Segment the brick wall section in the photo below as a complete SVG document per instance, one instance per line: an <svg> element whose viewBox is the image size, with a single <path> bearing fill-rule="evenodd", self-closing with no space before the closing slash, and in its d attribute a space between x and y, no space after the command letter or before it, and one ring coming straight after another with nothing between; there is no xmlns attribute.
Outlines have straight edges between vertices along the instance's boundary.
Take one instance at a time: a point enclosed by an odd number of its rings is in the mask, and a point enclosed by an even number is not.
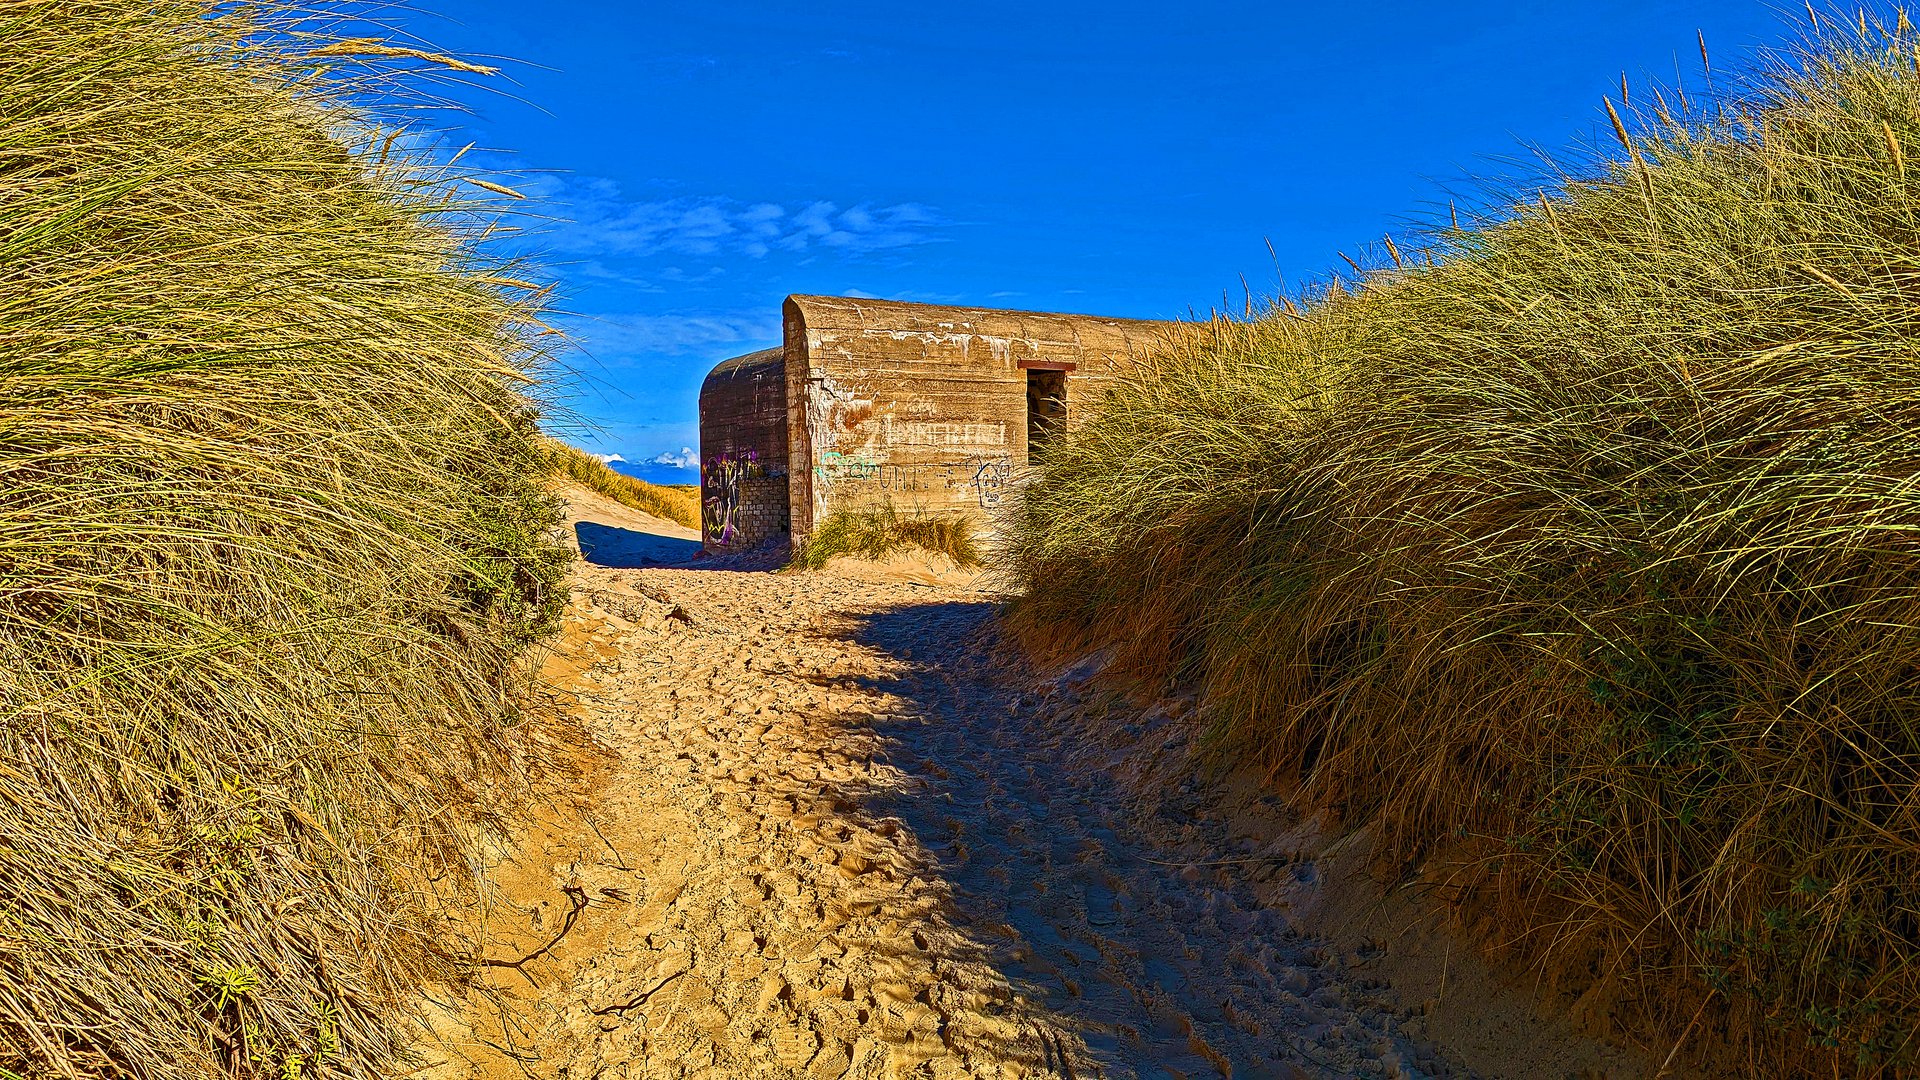
<svg viewBox="0 0 1920 1080"><path fill-rule="evenodd" d="M790 522L797 539L830 510L890 504L904 512L962 512L990 517L1027 461L1027 366L1072 366L1065 379L1069 425L1088 412L1116 372L1158 348L1181 324L1072 315L937 306L839 297L793 296L784 305L784 350L789 428Z"/></svg>
<svg viewBox="0 0 1920 1080"><path fill-rule="evenodd" d="M699 397L702 519L705 550L713 554L745 550L788 531L790 507L787 387L782 349L773 349L728 360L712 370L703 383Z"/></svg>

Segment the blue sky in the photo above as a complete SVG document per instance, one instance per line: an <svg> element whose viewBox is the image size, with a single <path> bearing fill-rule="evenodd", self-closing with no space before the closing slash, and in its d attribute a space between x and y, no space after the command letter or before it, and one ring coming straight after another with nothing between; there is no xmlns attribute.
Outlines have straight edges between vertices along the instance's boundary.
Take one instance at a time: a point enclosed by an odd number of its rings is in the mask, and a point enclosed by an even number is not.
<svg viewBox="0 0 1920 1080"><path fill-rule="evenodd" d="M1701 88L1696 31L1704 31L1715 65L1735 66L1790 32L1776 8L1742 0L1690 3L1083 3L763 3L426 0L434 14L402 12L387 19L448 51L511 58L492 91L459 92L472 110L453 138L512 153L481 156L558 220L537 237L582 348L565 400L590 429L568 432L578 445L638 461L697 446L695 404L700 379L716 361L779 342L779 301L789 293L861 294L911 300L1161 318L1242 302L1243 276L1257 296L1323 273L1350 253L1472 194L1471 176L1513 172L1533 144L1561 152L1592 138L1621 77Z"/></svg>

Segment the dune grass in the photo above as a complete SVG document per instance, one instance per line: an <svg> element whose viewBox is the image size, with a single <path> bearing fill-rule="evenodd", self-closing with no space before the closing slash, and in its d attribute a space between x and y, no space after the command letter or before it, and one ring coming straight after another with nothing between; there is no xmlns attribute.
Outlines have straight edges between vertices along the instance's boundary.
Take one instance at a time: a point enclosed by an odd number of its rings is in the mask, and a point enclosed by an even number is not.
<svg viewBox="0 0 1920 1080"><path fill-rule="evenodd" d="M625 505L693 529L701 529L701 511L698 485L656 485L617 472L595 457L556 440L543 440L542 449L549 463L550 470Z"/></svg>
<svg viewBox="0 0 1920 1080"><path fill-rule="evenodd" d="M317 38L315 9L176 1L23 0L0 13L0 372L0 1018L0 1070L31 1077L394 1076L417 992L466 970L465 946L445 939L444 904L470 899L477 838L518 783L524 649L556 622L567 555L552 543L559 512L544 488L529 381L542 364L539 313L519 270L481 258L473 241L491 219L455 172L414 159L379 107L404 91L403 68L448 66L427 54Z"/></svg>
<svg viewBox="0 0 1920 1080"><path fill-rule="evenodd" d="M982 564L973 520L962 514L902 514L890 505L874 509L841 509L827 514L793 555L793 566L816 570L838 556L878 559L903 551L918 550L944 556L960 567L974 567Z"/></svg>
<svg viewBox="0 0 1920 1080"><path fill-rule="evenodd" d="M1604 1013L1663 1053L1678 1043L1743 1075L1910 1075L1920 1063L1920 432L1920 39L1906 18L1818 20L1803 50L1768 60L1691 112L1672 89L1607 106L1618 119L1615 157L1495 215L1403 240L1365 280L1248 323L1216 323L1203 343L1168 356L1118 389L1104 409L1046 459L1016 512L1006 558L1029 592L1016 618L1034 643L1059 648L1116 646L1116 667L1149 684L1197 682L1225 747L1258 761L1299 801L1375 827L1386 854L1410 865L1439 852L1463 867L1456 879L1536 968L1597 980Z"/></svg>

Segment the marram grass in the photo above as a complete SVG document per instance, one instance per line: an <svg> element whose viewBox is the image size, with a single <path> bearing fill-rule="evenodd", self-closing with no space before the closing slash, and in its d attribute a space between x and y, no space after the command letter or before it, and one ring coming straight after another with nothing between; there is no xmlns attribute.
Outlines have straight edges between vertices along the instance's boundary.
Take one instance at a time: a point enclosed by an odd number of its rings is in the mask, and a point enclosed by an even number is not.
<svg viewBox="0 0 1920 1080"><path fill-rule="evenodd" d="M552 472L634 509L695 529L701 528L701 511L697 485L657 485L618 473L597 458L552 438L542 440L542 451Z"/></svg>
<svg viewBox="0 0 1920 1080"><path fill-rule="evenodd" d="M1412 863L1437 852L1467 867L1454 880L1497 913L1500 936L1543 967L1597 983L1598 1011L1681 1067L1773 1076L1895 1076L1920 1072L1920 165L1920 33L1899 17L1815 21L1809 43L1689 111L1671 89L1619 112L1619 157L1491 219L1433 231L1423 251L1321 301L1214 331L1131 380L1041 466L1018 509L1005 557L1030 591L1017 617L1038 642L1107 646L1137 678L1197 680L1226 745L1255 758L1301 801L1375 827L1387 853Z"/></svg>
<svg viewBox="0 0 1920 1080"><path fill-rule="evenodd" d="M835 510L824 517L794 554L792 566L814 570L841 556L878 560L903 551L917 550L944 556L961 568L981 565L981 555L972 519L962 514L902 514L889 504L875 509Z"/></svg>
<svg viewBox="0 0 1920 1080"><path fill-rule="evenodd" d="M475 838L519 775L511 756L524 649L555 620L563 567L526 387L546 339L516 272L478 258L471 234L484 223L450 173L407 160L365 107L392 89L387 57L302 36L314 12L185 1L22 0L0 6L0 660L0 1070L30 1077L394 1076L416 993L462 972L464 947L443 939L442 905L469 897Z"/></svg>

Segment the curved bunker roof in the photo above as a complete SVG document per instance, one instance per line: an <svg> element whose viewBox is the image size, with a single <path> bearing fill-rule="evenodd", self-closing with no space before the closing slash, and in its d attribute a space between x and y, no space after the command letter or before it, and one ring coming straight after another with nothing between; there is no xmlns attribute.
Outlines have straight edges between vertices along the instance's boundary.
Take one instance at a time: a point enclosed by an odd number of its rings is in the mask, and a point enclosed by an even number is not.
<svg viewBox="0 0 1920 1080"><path fill-rule="evenodd" d="M775 347L725 360L714 367L703 380L701 395L703 399L710 389L717 389L719 384L740 379L751 379L780 371L784 361L784 347Z"/></svg>
<svg viewBox="0 0 1920 1080"><path fill-rule="evenodd" d="M937 305L850 297L795 295L786 300L787 340L792 346L797 328L807 334L804 344L809 351L838 343L852 348L851 338L884 337L903 344L919 338L930 346L951 345L963 337L978 340L1006 360L1062 360L1077 352L1085 361L1136 358L1164 344L1178 323L1099 316ZM960 354L969 358L972 350L962 340ZM1006 354L993 347L1003 343Z"/></svg>

